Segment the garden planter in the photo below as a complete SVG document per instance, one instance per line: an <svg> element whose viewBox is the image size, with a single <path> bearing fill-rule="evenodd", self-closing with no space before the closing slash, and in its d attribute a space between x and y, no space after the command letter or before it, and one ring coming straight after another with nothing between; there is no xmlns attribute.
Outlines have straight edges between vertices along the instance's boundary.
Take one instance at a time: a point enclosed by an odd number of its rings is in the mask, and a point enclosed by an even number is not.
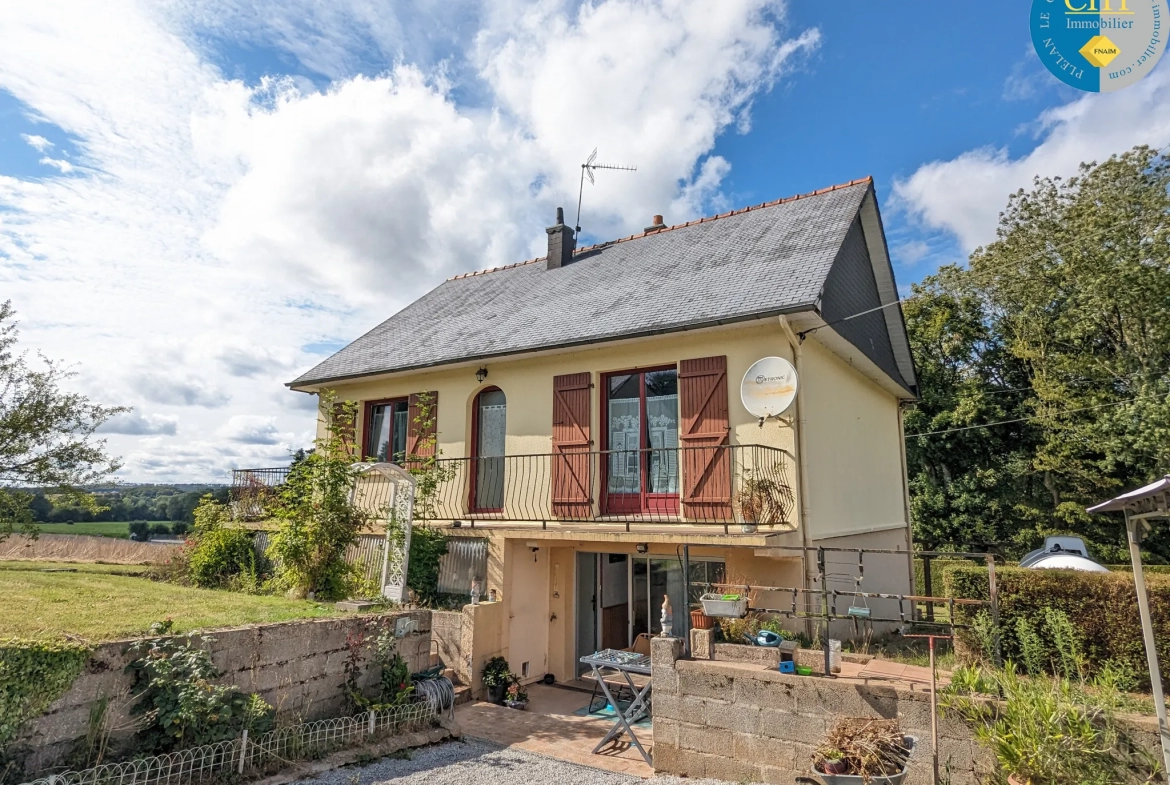
<svg viewBox="0 0 1170 785"><path fill-rule="evenodd" d="M495 704L502 704L508 685L504 684L499 685L494 685L488 688L488 702Z"/></svg>
<svg viewBox="0 0 1170 785"><path fill-rule="evenodd" d="M700 630L711 629L714 623L712 618L704 613L701 609L697 609L690 611L691 624L691 628Z"/></svg>
<svg viewBox="0 0 1170 785"><path fill-rule="evenodd" d="M708 616L730 618L741 618L746 615L748 602L746 597L733 595L724 595L709 593L700 598L704 613ZM736 596L736 599L724 599L730 596Z"/></svg>
<svg viewBox="0 0 1170 785"><path fill-rule="evenodd" d="M523 710L527 707L528 701L524 700L518 701L508 700L503 703L509 708Z"/></svg>
<svg viewBox="0 0 1170 785"><path fill-rule="evenodd" d="M897 774L885 776L873 776L866 778L861 775L847 774L836 774L819 771L814 767L813 771L821 778L825 785L881 785L901 785L909 774L908 764ZM904 744L912 757L915 746L916 739L906 735Z"/></svg>

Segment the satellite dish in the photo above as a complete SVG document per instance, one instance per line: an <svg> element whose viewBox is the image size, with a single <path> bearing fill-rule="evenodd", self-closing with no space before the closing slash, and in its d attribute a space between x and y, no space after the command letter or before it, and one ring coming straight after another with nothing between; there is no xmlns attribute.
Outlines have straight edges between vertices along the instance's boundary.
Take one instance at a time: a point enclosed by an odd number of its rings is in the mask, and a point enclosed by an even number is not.
<svg viewBox="0 0 1170 785"><path fill-rule="evenodd" d="M796 397L798 385L796 370L788 360L780 357L765 357L754 363L745 374L741 384L741 400L745 408L753 416L762 419L779 416L790 408Z"/></svg>

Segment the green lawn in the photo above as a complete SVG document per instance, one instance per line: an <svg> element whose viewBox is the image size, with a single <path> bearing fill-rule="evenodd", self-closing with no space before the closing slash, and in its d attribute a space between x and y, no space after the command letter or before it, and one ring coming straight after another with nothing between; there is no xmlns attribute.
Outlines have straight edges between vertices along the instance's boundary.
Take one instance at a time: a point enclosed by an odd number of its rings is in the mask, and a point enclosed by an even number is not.
<svg viewBox="0 0 1170 785"><path fill-rule="evenodd" d="M151 623L172 617L175 632L338 615L332 606L271 596L258 596L191 588L153 581L132 575L143 569L130 566L18 561L0 561L0 637L49 638L70 634L95 642L130 637L148 632Z"/></svg>
<svg viewBox="0 0 1170 785"><path fill-rule="evenodd" d="M41 533L53 534L93 535L129 539L129 522L123 521L121 522L84 522L71 524L63 523L41 523L36 525ZM165 523L169 526L171 522L161 521ZM149 523L161 523L156 520Z"/></svg>

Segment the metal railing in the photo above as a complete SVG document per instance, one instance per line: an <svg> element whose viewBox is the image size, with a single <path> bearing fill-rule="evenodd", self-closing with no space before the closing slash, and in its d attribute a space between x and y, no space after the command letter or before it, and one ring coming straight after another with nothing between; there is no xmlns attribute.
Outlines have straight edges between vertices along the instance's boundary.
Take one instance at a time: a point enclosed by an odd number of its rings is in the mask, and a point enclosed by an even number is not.
<svg viewBox="0 0 1170 785"><path fill-rule="evenodd" d="M415 500L415 517L422 520L476 523L482 521L625 523L676 523L784 527L795 526L795 494L791 479L791 455L783 449L761 445L721 445L630 450L582 451L473 458L438 458L431 469L438 479L432 494ZM232 501L241 518L262 518L267 505L287 476L288 468L238 469L233 472Z"/></svg>
<svg viewBox="0 0 1170 785"><path fill-rule="evenodd" d="M450 706L428 699L390 709L281 727L250 739L247 730L234 739L125 762L105 764L79 771L67 771L32 781L25 785L182 785L186 783L206 781L226 781L245 775L258 776L283 767L294 761L320 758L332 751L377 738L419 729L450 713Z"/></svg>

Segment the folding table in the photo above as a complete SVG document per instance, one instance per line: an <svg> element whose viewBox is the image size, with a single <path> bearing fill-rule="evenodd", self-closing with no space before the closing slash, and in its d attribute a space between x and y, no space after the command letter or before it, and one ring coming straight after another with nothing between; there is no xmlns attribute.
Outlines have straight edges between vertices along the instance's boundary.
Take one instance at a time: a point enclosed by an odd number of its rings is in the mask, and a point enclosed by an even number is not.
<svg viewBox="0 0 1170 785"><path fill-rule="evenodd" d="M614 708L616 719L614 725L592 751L595 755L609 742L617 740L627 734L648 765L653 766L651 756L642 745L635 734L632 725L650 713L649 701L651 693L652 679L648 679L640 689L633 681L631 674L651 676L650 656L627 651L606 649L580 658L580 662L591 667L595 679L600 686L607 700ZM621 674L629 686L633 699L624 710L610 691L609 687L602 674L602 670L612 670Z"/></svg>

